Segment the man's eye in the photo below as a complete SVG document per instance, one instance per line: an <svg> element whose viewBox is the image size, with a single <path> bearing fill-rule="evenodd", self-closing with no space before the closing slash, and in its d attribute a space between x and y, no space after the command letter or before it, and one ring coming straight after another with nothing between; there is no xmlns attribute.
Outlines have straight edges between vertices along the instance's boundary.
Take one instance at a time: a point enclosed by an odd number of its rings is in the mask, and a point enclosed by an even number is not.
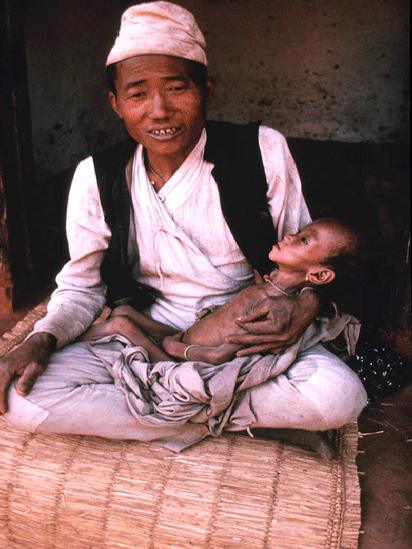
<svg viewBox="0 0 412 549"><path fill-rule="evenodd" d="M141 91L140 92L136 92L132 93L131 97L138 99L140 99L144 97L145 93L146 92Z"/></svg>
<svg viewBox="0 0 412 549"><path fill-rule="evenodd" d="M177 85L170 86L168 89L168 91L173 92L171 93L176 92L176 93L181 92L187 89L187 85L183 84L175 84Z"/></svg>

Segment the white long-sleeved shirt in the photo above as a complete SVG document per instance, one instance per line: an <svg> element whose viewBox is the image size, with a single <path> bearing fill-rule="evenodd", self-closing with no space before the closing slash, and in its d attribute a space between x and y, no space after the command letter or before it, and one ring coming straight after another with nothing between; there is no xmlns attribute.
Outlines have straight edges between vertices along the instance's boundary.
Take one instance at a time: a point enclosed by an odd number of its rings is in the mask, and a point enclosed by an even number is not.
<svg viewBox="0 0 412 549"><path fill-rule="evenodd" d="M183 163L159 192L155 192L145 169L142 146L137 146L132 163L130 187L133 207L130 225L129 252L135 278L160 290L162 295L148 312L153 318L182 330L188 328L195 320L195 314L205 306L222 304L234 294L253 280L252 268L237 245L222 214L219 191L211 173L214 166L203 158L207 136L204 130L197 144ZM57 288L52 296L46 317L36 324L35 331L45 331L56 336L58 348L81 334L99 314L105 302L105 287L100 276L100 266L111 236L110 230L105 222L96 181L93 161L90 157L79 164L75 172L69 196L66 228L69 245L70 259L56 278ZM267 196L269 209L280 239L286 232L295 232L311 220L302 194L300 178L284 138L275 130L262 126L259 131L259 143L268 186Z"/></svg>

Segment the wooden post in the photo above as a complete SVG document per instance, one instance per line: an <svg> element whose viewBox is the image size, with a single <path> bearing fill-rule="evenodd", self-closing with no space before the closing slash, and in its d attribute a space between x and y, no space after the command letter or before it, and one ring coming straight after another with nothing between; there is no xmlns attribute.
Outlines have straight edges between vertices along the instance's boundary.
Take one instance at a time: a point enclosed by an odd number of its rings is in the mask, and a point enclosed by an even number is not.
<svg viewBox="0 0 412 549"><path fill-rule="evenodd" d="M34 184L30 109L25 51L24 30L24 2L20 0L0 0L0 167L0 315L7 315L12 311L18 299L26 292L31 279L32 265L29 238L27 205L30 204Z"/></svg>

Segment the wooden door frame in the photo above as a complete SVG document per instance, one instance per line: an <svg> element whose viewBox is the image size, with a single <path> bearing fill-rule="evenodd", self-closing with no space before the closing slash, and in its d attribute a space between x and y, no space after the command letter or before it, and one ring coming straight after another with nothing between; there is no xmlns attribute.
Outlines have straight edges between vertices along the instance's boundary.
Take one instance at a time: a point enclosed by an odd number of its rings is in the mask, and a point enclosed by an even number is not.
<svg viewBox="0 0 412 549"><path fill-rule="evenodd" d="M6 315L13 311L20 298L25 294L30 286L33 271L30 241L30 213L29 208L35 187L33 159L31 118L24 32L24 0L0 0L0 80L0 315Z"/></svg>

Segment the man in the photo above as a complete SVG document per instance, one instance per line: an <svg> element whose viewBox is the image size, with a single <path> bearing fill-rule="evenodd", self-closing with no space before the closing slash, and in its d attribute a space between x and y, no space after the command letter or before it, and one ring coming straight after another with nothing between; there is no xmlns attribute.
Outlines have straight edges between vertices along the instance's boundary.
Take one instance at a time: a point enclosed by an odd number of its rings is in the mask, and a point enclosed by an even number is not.
<svg viewBox="0 0 412 549"><path fill-rule="evenodd" d="M107 294L110 304L129 302L146 311L152 318L179 330L188 328L202 309L220 305L253 280L253 267L263 274L275 231L279 237L298 230L310 220L301 190L300 180L284 139L275 131L264 127L205 124L206 103L213 93L213 83L207 76L204 38L190 12L169 2L155 2L131 7L123 14L120 33L107 59L110 103L134 141L112 155L99 155L81 162L75 174L69 198L67 230L71 258L57 277L58 287L53 295L45 318L37 323L33 335L0 362L0 409L15 426L32 431L90 434L113 438L146 440L171 439L168 425L142 425L132 416L123 395L100 360L85 343L68 344L85 331L104 306ZM225 429L235 431L250 427L299 428L313 431L331 429L355 419L367 401L360 382L350 369L319 345L299 355L292 366L277 377L243 393L225 421ZM267 298L240 322L247 334L230 339L244 346L239 356L278 351L294 341L320 312L320 298L310 290L293 297ZM186 438L189 427L182 424L174 427L173 438ZM107 352L119 352L119 342L105 342ZM51 355L55 348L65 348Z"/></svg>

